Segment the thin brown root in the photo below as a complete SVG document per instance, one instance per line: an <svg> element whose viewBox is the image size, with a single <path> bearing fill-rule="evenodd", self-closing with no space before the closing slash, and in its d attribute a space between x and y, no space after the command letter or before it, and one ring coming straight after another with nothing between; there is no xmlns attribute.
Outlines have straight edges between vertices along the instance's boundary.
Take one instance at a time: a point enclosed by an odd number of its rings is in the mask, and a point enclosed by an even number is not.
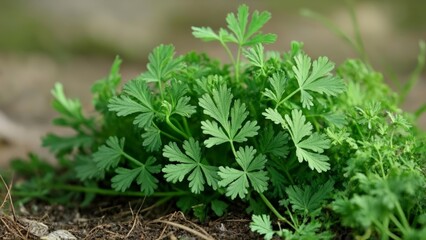
<svg viewBox="0 0 426 240"><path fill-rule="evenodd" d="M160 219L150 222L153 223L162 223L179 228L188 232L196 236L206 240L213 240L215 239L211 236L207 234L205 234L193 229L181 224L165 220L161 220ZM203 232L205 232L204 229Z"/></svg>
<svg viewBox="0 0 426 240"><path fill-rule="evenodd" d="M185 221L186 222L190 224L194 227L196 228L204 234L211 237L204 229L191 221L187 220L182 212L179 212L182 216Z"/></svg>
<svg viewBox="0 0 426 240"><path fill-rule="evenodd" d="M2 175L0 175L0 178L3 184L6 189L6 193L5 198L3 201L1 207L0 205L0 209L3 208L3 207L7 200L8 197L9 199L9 201L10 207L14 221L17 222L16 214L15 211L11 194L12 184L11 182L9 186L8 186Z"/></svg>
<svg viewBox="0 0 426 240"><path fill-rule="evenodd" d="M22 231L26 231L25 227L24 227L18 223L18 222L11 219L7 216L0 216L0 220L5 227L8 231L12 235L14 239L28 239L28 231L26 236L22 233Z"/></svg>

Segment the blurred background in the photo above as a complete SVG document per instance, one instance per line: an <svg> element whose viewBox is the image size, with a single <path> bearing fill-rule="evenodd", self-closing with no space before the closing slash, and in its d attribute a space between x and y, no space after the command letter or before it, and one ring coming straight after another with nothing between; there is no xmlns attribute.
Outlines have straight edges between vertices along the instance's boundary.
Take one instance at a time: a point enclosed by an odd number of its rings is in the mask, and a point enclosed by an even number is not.
<svg viewBox="0 0 426 240"><path fill-rule="evenodd" d="M300 9L307 8L326 16L344 31L353 36L353 28L345 1L333 0L311 1L307 0L293 1L276 0L268 1L227 1L223 0L209 1L184 0L174 1L134 0L123 1L107 0L84 0L62 1L39 0L35 1L13 0L0 2L0 110L9 120L0 122L0 159L0 165L15 156L24 156L28 150L39 151L39 136L50 130L60 131L49 126L51 120L55 115L50 104L51 100L50 91L56 81L62 82L69 97L81 99L86 111L90 113L90 87L92 83L106 75L115 56L119 55L123 59L122 75L125 82L145 69L148 54L156 46L162 43L175 45L178 55L191 50L207 52L216 58L227 59L218 43L204 43L192 37L191 26L211 26L214 30L226 26L225 19L226 13L236 11L239 4L246 3L253 10L266 10L272 12L272 19L265 27L264 32L276 33L279 40L266 48L270 50L287 51L292 40L305 42L305 51L314 58L325 55L338 64L348 58L358 57L356 52L345 42L320 23L300 15ZM419 39L426 39L426 3L422 0L377 0L375 1L354 1L354 7L367 51L374 68L384 72L387 79L397 78L401 81L406 81L416 65ZM406 110L413 111L426 102L426 76L424 71L422 78L404 106ZM421 126L426 130L426 119L424 115L420 122Z"/></svg>

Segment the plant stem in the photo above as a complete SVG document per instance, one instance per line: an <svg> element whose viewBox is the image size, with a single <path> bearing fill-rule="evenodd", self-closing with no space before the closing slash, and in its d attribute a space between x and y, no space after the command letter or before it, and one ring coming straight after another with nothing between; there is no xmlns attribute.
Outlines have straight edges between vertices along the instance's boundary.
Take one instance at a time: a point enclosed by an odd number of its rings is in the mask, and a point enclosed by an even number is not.
<svg viewBox="0 0 426 240"><path fill-rule="evenodd" d="M236 151L234 145L232 141L230 141L231 148L233 153L234 157L236 157Z"/></svg>
<svg viewBox="0 0 426 240"><path fill-rule="evenodd" d="M404 235L406 231L406 228L403 226L402 225L398 220L392 213L390 216L390 219L403 234Z"/></svg>
<svg viewBox="0 0 426 240"><path fill-rule="evenodd" d="M234 66L235 72L235 78L237 83L239 83L240 67L240 63L241 53L242 47L240 46L238 46L237 56L236 58L236 62Z"/></svg>
<svg viewBox="0 0 426 240"><path fill-rule="evenodd" d="M161 102L163 102L164 98L162 85L161 78L158 82L158 86L161 98Z"/></svg>
<svg viewBox="0 0 426 240"><path fill-rule="evenodd" d="M132 162L137 165L142 167L145 165L139 161L126 153L127 152L122 151L121 153L124 157Z"/></svg>
<svg viewBox="0 0 426 240"><path fill-rule="evenodd" d="M228 46L227 47L226 43L221 41L221 44L224 48L229 57L229 60L230 58L232 64L234 67L235 69L236 63L234 57Z"/></svg>
<svg viewBox="0 0 426 240"><path fill-rule="evenodd" d="M378 220L373 220L373 222L377 228L381 231L381 234L385 234L393 239L397 240L401 240L401 238L390 231L389 230L389 229L384 227Z"/></svg>
<svg viewBox="0 0 426 240"><path fill-rule="evenodd" d="M188 135L189 136L191 137L192 135L190 130L189 127L188 123L186 118L182 116L182 118L185 130Z"/></svg>
<svg viewBox="0 0 426 240"><path fill-rule="evenodd" d="M66 190L76 192L80 192L91 193L108 196L115 196L138 197L143 197L147 196L154 197L171 197L187 195L188 193L183 191L161 192L155 192L151 195L147 195L141 192L130 191L124 192L118 192L114 190L110 189L105 189L94 187L87 187L75 185L65 184L53 184L49 186L46 187L53 189L60 190ZM16 192L18 197L20 195L25 195L25 193L23 194L19 194L19 192Z"/></svg>
<svg viewBox="0 0 426 240"><path fill-rule="evenodd" d="M284 172L287 177L292 185L294 185L294 183L293 179L289 173L287 169L285 169Z"/></svg>
<svg viewBox="0 0 426 240"><path fill-rule="evenodd" d="M297 89L290 94L284 99L282 100L278 103L277 104L275 107L276 110L281 104L282 104L294 95L302 89L299 88Z"/></svg>
<svg viewBox="0 0 426 240"><path fill-rule="evenodd" d="M404 227L405 227L405 231L409 230L410 229L410 225L409 224L402 208L399 201L398 202L397 200L396 205L397 212L401 220Z"/></svg>
<svg viewBox="0 0 426 240"><path fill-rule="evenodd" d="M379 159L379 164L382 176L385 180L386 176L384 169L383 162L383 158L379 150L375 145L374 147L378 155Z"/></svg>
<svg viewBox="0 0 426 240"><path fill-rule="evenodd" d="M171 128L177 133L184 137L185 139L189 139L190 138L187 134L183 132L173 124L170 120L170 116L166 116L166 121L167 125Z"/></svg>
<svg viewBox="0 0 426 240"><path fill-rule="evenodd" d="M181 140L173 136L166 132L160 130L160 133L175 141L181 142Z"/></svg>
<svg viewBox="0 0 426 240"><path fill-rule="evenodd" d="M269 209L270 209L279 220L284 222L288 224L294 229L296 229L296 227L288 220L279 213L266 197L261 193L259 193L260 196Z"/></svg>

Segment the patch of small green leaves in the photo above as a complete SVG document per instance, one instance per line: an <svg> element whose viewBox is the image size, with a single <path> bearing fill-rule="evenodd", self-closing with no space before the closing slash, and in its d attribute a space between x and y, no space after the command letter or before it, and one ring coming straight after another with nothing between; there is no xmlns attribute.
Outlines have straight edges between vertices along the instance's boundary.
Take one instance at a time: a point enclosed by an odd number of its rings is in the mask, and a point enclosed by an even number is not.
<svg viewBox="0 0 426 240"><path fill-rule="evenodd" d="M227 27L214 31L208 27L192 27L193 35L205 41L218 41L229 55L232 65L223 64L205 54L191 53L177 57L173 45L161 45L153 49L148 58L147 70L118 89L121 81L120 68L122 62L117 56L108 76L96 82L92 88L95 117L83 113L80 101L67 98L61 84L57 83L52 91L54 109L60 114L52 123L73 129L74 134L67 136L48 134L42 143L52 151L60 162L61 174L57 174L54 169L41 164L38 158L32 156L27 169L22 163L13 165L15 170L25 176L32 176L28 182L14 186L13 193L24 201L34 198L63 203L79 200L88 205L97 194L160 197L159 204L176 197L176 206L186 213L190 212L202 220L208 219L209 213L221 216L234 207L233 201L240 201L248 213L253 213L250 229L268 239L278 236L287 239L377 238L388 239L421 239L426 231L425 209L426 187L424 164L426 157L425 140L413 122L414 117L398 108L396 95L384 84L382 75L360 60L348 60L337 69L337 75L333 74L334 64L326 56L313 60L303 51L303 43L293 41L288 52L266 52L263 45L275 42L276 35L262 33L261 29L271 17L270 13L255 11L250 15L248 6L243 5L226 17ZM340 230L342 226L350 228L350 236ZM228 44L236 44L234 53Z"/></svg>
<svg viewBox="0 0 426 240"><path fill-rule="evenodd" d="M313 97L310 92L315 92L328 95L335 96L345 90L345 86L341 78L332 75L330 72L334 67L334 64L329 61L327 57L321 57L316 60L312 63L310 58L305 54L298 54L294 59L296 64L292 67L299 86L298 91L302 92L301 93L301 100L303 107L308 108L308 109L313 106Z"/></svg>
<svg viewBox="0 0 426 240"><path fill-rule="evenodd" d="M329 180L325 183L321 185L317 183L310 185L301 187L297 186L291 186L286 189L286 193L288 194L288 199L294 211L306 215L311 215L318 214L318 210L320 210L323 203L326 199L330 197L330 195L333 190L333 182Z"/></svg>
<svg viewBox="0 0 426 240"><path fill-rule="evenodd" d="M262 235L263 235L264 239L266 240L270 240L276 233L272 228L272 223L269 215L253 215L252 217L252 221L250 224L250 229L254 232L256 232Z"/></svg>
<svg viewBox="0 0 426 240"><path fill-rule="evenodd" d="M209 148L213 146L228 142L232 143L235 142L241 143L256 135L259 128L257 125L257 121L245 121L249 114L246 110L246 106L238 100L233 102L233 96L231 93L230 89L223 85L219 89L213 90L212 96L206 93L199 101L199 105L203 108L203 113L211 117L217 121L206 120L201 122L203 133L212 136L203 142ZM233 104L231 109L232 102Z"/></svg>
<svg viewBox="0 0 426 240"><path fill-rule="evenodd" d="M192 138L188 139L190 140L184 142L183 145L184 153L180 150L176 143L173 142L165 146L163 152L164 157L168 158L171 162L178 162L178 164L169 164L164 167L162 171L165 173L165 179L170 182L174 183L183 181L184 177L188 175L189 186L192 193L198 194L205 189L204 185L206 184L216 190L218 186L217 182L219 178L217 172L217 167L209 165L207 161L203 159L199 143Z"/></svg>
<svg viewBox="0 0 426 240"><path fill-rule="evenodd" d="M219 173L218 173L222 180L218 182L220 186L227 187L226 195L231 197L231 199L238 197L243 198L247 195L250 185L256 191L260 193L264 192L267 188L268 184L268 179L267 172L263 170L265 168L265 164L267 160L264 154L259 154L256 157L256 150L252 147L247 146L244 148L240 148L236 153L236 160L238 164L242 170L237 169L233 168L220 166L219 169Z"/></svg>
<svg viewBox="0 0 426 240"><path fill-rule="evenodd" d="M258 11L254 11L249 22L249 8L245 5L241 5L238 9L237 15L231 13L227 15L226 19L228 30L222 28L217 32L213 31L210 27L192 27L193 34L196 38L200 38L204 41L219 41L226 51L234 65L235 71L235 77L238 83L239 80L240 68L240 57L244 47L251 46L255 46L255 50L248 50L244 53L250 60L250 61L258 66L263 62L263 48L261 44L265 44L274 43L277 38L275 34L264 34L259 31L271 18L271 14L265 11L260 13ZM228 47L227 43L236 43L238 47L237 55L233 55Z"/></svg>
<svg viewBox="0 0 426 240"><path fill-rule="evenodd" d="M174 58L174 45L160 45L154 49L152 53L148 57L149 62L147 66L147 72L141 74L141 79L146 82L161 82L169 79L175 72L180 70L183 66L181 57Z"/></svg>
<svg viewBox="0 0 426 240"><path fill-rule="evenodd" d="M285 114L284 119L275 109L267 109L264 115L266 118L271 120L275 123L287 128L296 148L296 154L299 162L306 161L311 169L320 172L326 171L330 169L330 165L328 162L329 158L323 154L324 150L329 148L330 142L324 134L314 133L312 135L312 124L306 121L306 117L302 115L302 110L292 110L291 117Z"/></svg>

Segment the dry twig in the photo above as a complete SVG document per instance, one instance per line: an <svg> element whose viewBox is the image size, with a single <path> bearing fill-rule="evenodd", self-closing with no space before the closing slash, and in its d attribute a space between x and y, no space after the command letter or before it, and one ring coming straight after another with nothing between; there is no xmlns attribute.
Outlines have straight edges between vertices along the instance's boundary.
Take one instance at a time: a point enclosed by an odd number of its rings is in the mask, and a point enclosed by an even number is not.
<svg viewBox="0 0 426 240"><path fill-rule="evenodd" d="M151 221L150 223L161 223L166 224L166 226L163 230L160 235L157 239L162 239L167 226L173 226L179 228L205 240L214 240L214 238L210 235L202 228L194 223L191 222L187 220L186 219L182 212L174 212L169 218L169 220L165 220L159 219ZM175 214L180 213L180 217L186 222L191 224L193 226L199 230L199 231L196 230L189 227L176 222L171 221L177 215Z"/></svg>

